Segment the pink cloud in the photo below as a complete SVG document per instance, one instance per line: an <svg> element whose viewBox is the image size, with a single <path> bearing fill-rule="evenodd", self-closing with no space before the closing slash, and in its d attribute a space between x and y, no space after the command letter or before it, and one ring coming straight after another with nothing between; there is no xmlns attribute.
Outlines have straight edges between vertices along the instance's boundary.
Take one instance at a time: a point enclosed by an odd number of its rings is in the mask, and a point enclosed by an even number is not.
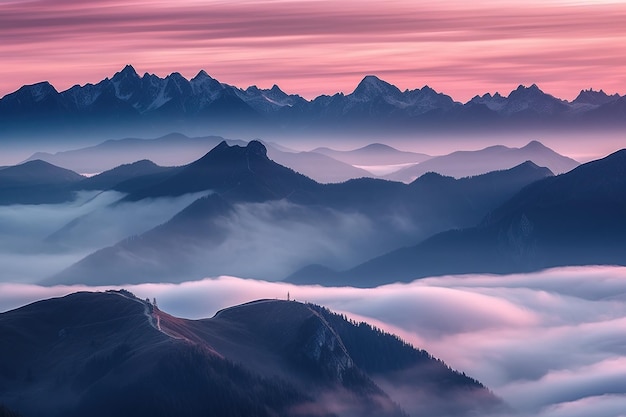
<svg viewBox="0 0 626 417"><path fill-rule="evenodd" d="M623 267L585 267L554 269L538 273L501 276L452 276L426 279L407 284L395 284L372 289L329 288L223 277L179 284L143 284L124 287L143 299L156 297L160 308L175 315L192 318L209 317L222 308L260 298L287 298L287 293L297 300L314 302L393 332L483 382L522 412L521 416L559 417L568 415L616 417L626 408L626 348L623 343L626 326L626 284ZM52 287L6 283L0 285L0 312L32 301L82 290L104 290L110 288L78 286Z"/></svg>

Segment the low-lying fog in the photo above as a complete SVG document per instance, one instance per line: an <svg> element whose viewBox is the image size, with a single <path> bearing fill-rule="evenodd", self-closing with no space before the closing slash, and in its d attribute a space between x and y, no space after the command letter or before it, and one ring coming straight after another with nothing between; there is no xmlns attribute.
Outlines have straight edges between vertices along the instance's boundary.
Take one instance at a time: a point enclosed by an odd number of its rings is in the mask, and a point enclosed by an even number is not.
<svg viewBox="0 0 626 417"><path fill-rule="evenodd" d="M189 204L206 193L190 194L175 198L150 199L137 203L116 203L125 195L114 191L94 192L78 192L76 200L63 204L17 205L0 206L0 263L2 267L0 274L0 281L25 282L36 282L71 265L90 253L102 247L111 245L126 237L142 233L166 221Z"/></svg>
<svg viewBox="0 0 626 417"><path fill-rule="evenodd" d="M339 269L345 269L401 246L413 244L435 231L434 227L446 228L430 218L430 223L417 225L406 213L388 213L374 218L349 210L343 211L314 206L308 207L282 201L236 204L228 214L207 218L193 217L193 230L170 228L151 235L136 252L146 256L136 265L129 261L141 258L136 253L123 259L107 258L106 263L118 262L117 266L136 282L178 282L225 274L279 281L302 267L317 263ZM0 282L42 282L100 249L114 245L126 238L139 235L167 221L196 200L209 192L189 194L173 198L148 199L137 202L120 201L124 194L108 190L104 192L80 192L76 201L60 204L0 206L0 261L3 267L0 273ZM129 282L113 279L110 270L96 267L89 261L64 276L69 280L56 282L84 282L92 285ZM158 255L148 259L151 253L146 247ZM174 241L178 242L173 249L169 245Z"/></svg>
<svg viewBox="0 0 626 417"><path fill-rule="evenodd" d="M396 334L440 358L453 367L477 378L526 416L557 417L615 417L624 416L626 402L626 267L583 267L579 268L560 268L527 275L491 276L478 275L429 278L406 284L394 284L370 289L328 288L222 277L178 284L143 284L124 287L142 298L156 298L161 309L175 315L190 318L210 317L221 308L259 298L286 298L288 293L296 300L318 303L356 319L367 321ZM45 287L28 284L0 283L0 311L16 308L29 302L82 290L101 291L112 287L65 286Z"/></svg>

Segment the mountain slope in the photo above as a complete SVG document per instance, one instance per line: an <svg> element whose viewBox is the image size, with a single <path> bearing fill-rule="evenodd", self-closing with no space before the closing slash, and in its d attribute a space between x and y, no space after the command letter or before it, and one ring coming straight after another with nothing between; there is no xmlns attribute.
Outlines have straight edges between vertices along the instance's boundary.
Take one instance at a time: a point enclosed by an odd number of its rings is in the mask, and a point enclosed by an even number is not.
<svg viewBox="0 0 626 417"><path fill-rule="evenodd" d="M370 172L351 165L326 155L315 152L291 152L281 151L271 145L266 144L268 157L278 163L304 175L321 183L332 183L343 182L351 179L372 176Z"/></svg>
<svg viewBox="0 0 626 417"><path fill-rule="evenodd" d="M512 198L493 211L476 227L440 233L415 246L404 248L371 260L350 270L340 273L312 268L292 277L293 282L316 282L330 285L343 284L370 286L397 281L408 281L418 278L436 275L474 273L509 273L534 271L550 267L603 264L626 265L626 150L621 150L602 159L584 164L565 174L539 181L524 188Z"/></svg>
<svg viewBox="0 0 626 417"><path fill-rule="evenodd" d="M179 166L189 164L205 154L225 139L217 136L197 137L190 137L177 133L173 133L154 139L142 139L130 138L115 140L109 140L94 146L54 153L38 152L29 157L26 161L38 159L82 173L99 173L142 160L150 160L164 166ZM322 183L333 182L341 182L353 178L372 176L369 172L325 155L312 152L299 152L283 149L279 145L264 143L271 159L282 165L290 168ZM247 142L228 139L227 144L245 146Z"/></svg>
<svg viewBox="0 0 626 417"><path fill-rule="evenodd" d="M159 178L168 176L168 174L173 174L177 169L173 167L165 167L159 166L151 161L145 159L129 164L124 164L112 169L91 177L85 179L75 186L80 189L87 190L94 190L125 189L124 185L119 186L131 180L136 182L140 177L153 176Z"/></svg>
<svg viewBox="0 0 626 417"><path fill-rule="evenodd" d="M500 145L474 151L459 151L446 155L432 158L416 165L404 168L384 177L391 180L406 182L410 182L428 172L433 172L458 178L482 174L493 171L511 168L526 161L531 161L540 166L546 167L556 174L567 172L579 165L577 161L559 154L537 141L532 141L521 148L511 148Z"/></svg>
<svg viewBox="0 0 626 417"><path fill-rule="evenodd" d="M0 204L31 204L58 203L68 201L73 198L72 186L85 179L75 172L61 168L40 160L34 160L0 170Z"/></svg>
<svg viewBox="0 0 626 417"><path fill-rule="evenodd" d="M4 337L0 340L0 402L28 417L43 415L168 415L349 416L404 416L400 407L416 410L415 416L445 415L453 409L463 415L497 409L503 405L478 382L451 370L441 362L393 337L363 324L357 326L321 307L285 301L262 300L222 310L211 319L189 320L173 317L126 291L101 293L76 293L61 298L42 301L0 315L0 328ZM406 388L425 392L428 402L414 402L404 397L398 405L370 377L375 374L387 378ZM421 377L400 381L394 372L422 369ZM370 364L393 354L395 361L370 370ZM344 344L343 339L371 341L369 348L352 343ZM469 403L453 403L457 395L472 399ZM37 395L38 401L29 401L32 395Z"/></svg>
<svg viewBox="0 0 626 417"><path fill-rule="evenodd" d="M312 180L272 161L267 156L267 149L258 141L250 141L246 147L230 146L223 140L221 143L200 159L186 166L178 173L155 186L131 194L127 199L133 201L149 198L168 196L174 196L206 190L210 190L226 195L231 199L249 201L263 201L267 199L280 199L297 192L305 193L315 188L319 185Z"/></svg>
<svg viewBox="0 0 626 417"><path fill-rule="evenodd" d="M268 159L263 144L253 141L246 147L220 145L199 160L183 168L176 174L161 182L129 194L126 203L143 199L202 191L210 194L187 207L167 222L143 234L126 239L92 254L50 278L47 283L122 283L166 280L172 282L226 274L263 279L282 277L311 263L325 263L335 266L350 266L450 228L469 227L524 186L552 174L549 170L527 163L513 169L459 180L434 174L424 176L410 185L365 178L338 184L319 184ZM237 253L245 253L246 262L231 261Z"/></svg>
<svg viewBox="0 0 626 417"><path fill-rule="evenodd" d="M311 151L323 154L338 160L352 165L363 166L392 165L411 163L419 163L431 158L429 155L412 152L400 151L394 148L384 144L374 143L361 148L348 151L340 151L323 147L317 148Z"/></svg>
<svg viewBox="0 0 626 417"><path fill-rule="evenodd" d="M164 166L176 166L188 164L205 154L225 139L218 136L195 137L191 138L178 133L173 133L154 139L147 139L129 138L114 140L108 140L97 145L73 150L58 152L53 154L41 152L35 153L26 160L40 159L55 165L83 173L100 173L114 168L123 164L129 164L141 160L147 159ZM242 145L246 142L234 140L228 140L228 144L237 144Z"/></svg>

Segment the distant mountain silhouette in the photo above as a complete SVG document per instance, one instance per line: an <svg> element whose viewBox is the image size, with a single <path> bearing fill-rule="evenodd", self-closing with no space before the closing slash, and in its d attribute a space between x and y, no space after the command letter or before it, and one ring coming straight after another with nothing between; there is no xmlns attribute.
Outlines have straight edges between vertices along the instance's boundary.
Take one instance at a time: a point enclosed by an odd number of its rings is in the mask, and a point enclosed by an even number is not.
<svg viewBox="0 0 626 417"><path fill-rule="evenodd" d="M418 164L404 168L384 177L391 180L406 182L410 182L428 172L434 172L458 178L469 176L478 175L497 170L509 169L526 161L531 161L540 166L549 168L555 175L567 172L579 165L577 161L559 154L537 141L532 141L520 148L511 148L500 145L488 147L477 151L457 151L447 155L432 158Z"/></svg>
<svg viewBox="0 0 626 417"><path fill-rule="evenodd" d="M225 140L230 145L247 145L245 141L225 139L217 136L199 137L190 137L177 133L173 133L154 139L143 139L129 138L117 140L109 140L97 145L73 150L54 153L37 152L26 160L38 159L79 172L93 174L109 170L119 166L133 163L140 160L148 159L160 165L171 166L182 166L194 161ZM271 159L319 182L341 182L353 178L372 176L370 172L321 154L313 152L301 152L285 149L274 143L264 143Z"/></svg>
<svg viewBox="0 0 626 417"><path fill-rule="evenodd" d="M136 182L148 176L148 178L157 178L161 181L168 176L178 171L173 167L165 167L159 166L148 160L142 160L129 164L125 164L91 177L85 179L75 186L84 190L105 190L114 189L122 191L128 191L128 181ZM144 187L148 184L143 184Z"/></svg>
<svg viewBox="0 0 626 417"><path fill-rule="evenodd" d="M626 266L626 150L621 150L602 159L584 164L565 174L544 179L529 185L491 213L477 227L447 231L427 239L415 246L403 248L369 261L350 270L337 273L318 267L302 270L290 277L290 281L338 285L372 286L397 281L409 281L426 276L475 273L510 273L535 271L550 267L604 264Z"/></svg>
<svg viewBox="0 0 626 417"><path fill-rule="evenodd" d="M320 183L332 183L343 182L351 179L365 177L372 177L371 173L363 169L357 168L350 164L323 154L314 151L310 152L286 152L266 143L268 158L282 165L290 168Z"/></svg>
<svg viewBox="0 0 626 417"><path fill-rule="evenodd" d="M159 165L170 166L184 165L196 160L226 139L218 136L195 137L191 138L179 133L172 133L155 139L147 139L129 138L114 140L108 140L97 145L73 150L58 152L54 154L39 152L32 155L26 160L40 159L55 165L83 173L95 174L110 170L123 164L130 164L140 160L148 159ZM229 144L245 145L246 142L235 140L228 140Z"/></svg>
<svg viewBox="0 0 626 417"><path fill-rule="evenodd" d="M139 191L128 196L126 200L135 201L145 198L151 198L167 196L174 196L206 190L210 190L225 195L234 200L253 201L261 201L284 198L295 193L301 192L305 193L317 187L317 183L310 179L270 160L267 156L267 150L263 144L258 141L251 141L244 147L236 146L230 146L223 140L221 143L200 159L186 166L178 173L155 186Z"/></svg>
<svg viewBox="0 0 626 417"><path fill-rule="evenodd" d="M320 184L270 160L262 143L253 140L246 147L230 146L223 142L199 160L182 168L178 172L164 180L135 191L126 197L127 202L199 192L212 193L192 204L169 221L139 236L130 238L96 252L51 278L47 283L112 282L124 283L151 280L183 280L189 277L238 273L240 265L219 266L219 262L209 262L215 250L228 241L229 225L237 219L239 205L283 201L289 203L267 217L265 221L278 222L288 219L295 224L306 224L314 228L331 226L339 213L371 219L373 230L363 231L376 239L361 256L363 260L452 227L469 227L524 186L552 174L548 169L527 162L513 169L459 180L435 174L426 175L409 184L364 178L337 184ZM268 261L255 255L248 256L247 265ZM255 278L262 278L265 272L257 267ZM274 263L281 264L290 260L278 258ZM259 206L251 206L255 210L266 210Z"/></svg>
<svg viewBox="0 0 626 417"><path fill-rule="evenodd" d="M282 134L292 135L326 133L389 134L414 132L416 128L445 133L472 130L506 133L512 129L533 131L538 128L578 130L582 128L607 128L624 127L624 107L615 107L620 95L608 96L602 92L582 91L578 98L571 103L546 94L534 84L529 87L521 85L506 97L497 93L478 95L464 104L427 86L418 89L401 91L395 86L373 75L366 75L351 94L323 95L309 101L297 95L288 95L275 85L269 90L252 86L244 89L218 82L202 70L190 80L175 72L163 78L150 74L138 75L132 66L126 66L123 70L95 84L77 85L61 93L47 82L24 86L0 99L0 127L14 138L35 138L39 135L79 138L87 133L104 137L119 137L123 135L153 135L172 130L191 131L206 131L230 135L249 135Z"/></svg>
<svg viewBox="0 0 626 417"><path fill-rule="evenodd" d="M410 163L419 163L431 158L429 155L419 153L400 151L390 146L378 143L374 143L361 148L348 151L340 151L324 147L316 148L312 152L323 154L343 162L353 165L371 166L384 165L394 165Z"/></svg>
<svg viewBox="0 0 626 417"><path fill-rule="evenodd" d="M432 356L364 323L354 324L322 307L290 301L261 300L222 310L211 319L189 320L174 317L125 291L103 293L76 293L60 298L42 301L0 314L0 402L29 416L55 414L70 416L205 415L306 416L404 416L403 407L418 416L470 415L503 409L503 404L477 381L452 370ZM409 390L423 395L409 397L383 391L372 378L385 378L400 391Z"/></svg>
<svg viewBox="0 0 626 417"><path fill-rule="evenodd" d="M592 89L587 90L582 90L576 98L572 103L575 104L600 105L606 104L617 100L620 98L620 94L607 95L603 90L595 91Z"/></svg>
<svg viewBox="0 0 626 417"><path fill-rule="evenodd" d="M72 171L58 167L40 160L34 160L0 170L0 204L32 204L55 203L67 201L73 198L72 186L85 178Z"/></svg>

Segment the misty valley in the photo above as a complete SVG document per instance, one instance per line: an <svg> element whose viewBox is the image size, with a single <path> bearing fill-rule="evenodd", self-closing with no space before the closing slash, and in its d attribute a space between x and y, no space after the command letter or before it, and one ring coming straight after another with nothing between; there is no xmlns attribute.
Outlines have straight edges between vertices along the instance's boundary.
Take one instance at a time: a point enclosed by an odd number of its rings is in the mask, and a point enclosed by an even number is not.
<svg viewBox="0 0 626 417"><path fill-rule="evenodd" d="M462 104L427 87L404 92L374 76L365 77L351 95L320 96L312 101L279 90L241 89L220 83L203 72L189 81L180 76L139 75L129 65L112 78L59 93L47 82L25 87L0 99L0 123L8 133L0 174L0 416L201 416L541 416L620 416L626 403L626 347L622 341L626 318L626 148L579 161L555 150L564 140L539 140L527 124L561 135L604 122L620 135L624 97L588 90L571 103L548 95L535 86L517 88L508 97L484 95ZM430 130L458 136L480 134L484 128L493 129L484 148L434 135L431 142L418 140ZM522 144L502 133L519 128L526 138ZM354 147L354 136L369 130ZM432 144L445 141L447 151ZM68 130L75 136L58 140ZM417 140L405 139L415 130Z"/></svg>
<svg viewBox="0 0 626 417"><path fill-rule="evenodd" d="M363 177L337 183L321 184L269 159L265 146L256 140L242 146L222 142L191 164L170 168L143 161L123 165L87 178L38 159L0 170L0 180L4 179L2 211L7 258L13 250L19 255L37 254L56 262L54 255L77 258L77 262L57 271L41 262L41 275L26 277L29 282L99 284L122 284L159 281L178 282L210 276L228 275L275 280L281 280L313 265L346 269L446 230L468 228L480 222L485 215L531 182L553 175L551 171L528 161L507 169L458 179L430 172L408 184ZM538 143L537 150L558 159L558 155Z"/></svg>

